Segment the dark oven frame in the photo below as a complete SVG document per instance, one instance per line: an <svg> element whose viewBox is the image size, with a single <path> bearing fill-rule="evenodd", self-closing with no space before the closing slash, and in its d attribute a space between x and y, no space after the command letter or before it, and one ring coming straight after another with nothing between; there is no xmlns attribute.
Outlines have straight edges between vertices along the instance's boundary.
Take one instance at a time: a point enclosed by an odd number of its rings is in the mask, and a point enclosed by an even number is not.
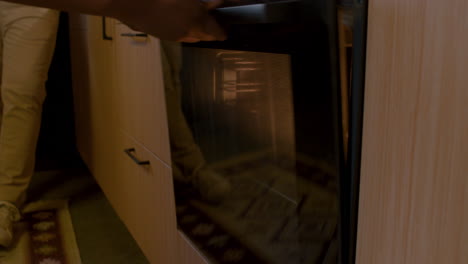
<svg viewBox="0 0 468 264"><path fill-rule="evenodd" d="M221 42L204 42L185 44L183 46L190 47L245 51L288 54L291 58L292 76L294 91L301 91L310 89L309 84L305 80L308 71L315 70L323 71L323 76L330 76L325 81L332 91L332 112L334 126L333 135L336 143L334 152L338 154L335 166L339 169L340 222L339 226L340 236L340 263L350 264L355 262L360 166L361 156L362 120L364 88L365 47L367 18L367 0L355 0L354 7L354 30L353 57L353 68L350 101L350 124L348 153L344 153L341 117L341 99L338 48L337 1L329 0L304 0L302 1L283 1L242 6L232 6L216 9L213 14L226 29L228 40ZM316 59L318 49L326 52L327 61L320 69L316 64L314 69L310 69L310 61Z"/></svg>

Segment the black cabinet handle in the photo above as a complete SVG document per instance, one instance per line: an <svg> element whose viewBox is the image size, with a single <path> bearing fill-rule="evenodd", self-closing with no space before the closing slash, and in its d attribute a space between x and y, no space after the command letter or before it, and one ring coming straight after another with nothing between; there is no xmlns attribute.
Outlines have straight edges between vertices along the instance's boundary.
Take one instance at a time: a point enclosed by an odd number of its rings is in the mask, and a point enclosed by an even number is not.
<svg viewBox="0 0 468 264"><path fill-rule="evenodd" d="M102 19L102 36L103 40L113 40L113 38L107 35L106 19L107 18L103 16Z"/></svg>
<svg viewBox="0 0 468 264"><path fill-rule="evenodd" d="M141 165L149 165L150 163L150 161L141 161L136 157L133 155L133 152L135 152L135 148L127 148L129 149L125 149L124 151L136 164Z"/></svg>

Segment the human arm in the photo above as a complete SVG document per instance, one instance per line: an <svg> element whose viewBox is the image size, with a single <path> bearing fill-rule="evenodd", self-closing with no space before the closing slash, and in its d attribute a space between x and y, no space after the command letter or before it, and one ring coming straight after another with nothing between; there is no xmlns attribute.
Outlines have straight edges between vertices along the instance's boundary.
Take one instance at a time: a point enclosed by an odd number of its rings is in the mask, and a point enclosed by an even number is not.
<svg viewBox="0 0 468 264"><path fill-rule="evenodd" d="M207 41L218 40L225 40L225 33L208 12L220 3L219 0L206 3L196 0L90 0L6 0L6 1L55 9L66 11L73 11L95 15L99 15L117 18L123 22L138 29L139 30L163 39L176 41L195 42L201 40Z"/></svg>

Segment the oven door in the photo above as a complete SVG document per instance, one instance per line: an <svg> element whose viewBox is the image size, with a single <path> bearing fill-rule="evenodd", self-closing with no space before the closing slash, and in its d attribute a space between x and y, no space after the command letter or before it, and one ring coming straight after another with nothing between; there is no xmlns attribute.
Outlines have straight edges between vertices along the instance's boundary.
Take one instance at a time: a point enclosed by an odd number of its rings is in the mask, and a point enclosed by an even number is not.
<svg viewBox="0 0 468 264"><path fill-rule="evenodd" d="M183 45L182 51L182 70L179 89L177 80L169 80L176 84L168 90L168 107L178 220L179 227L212 263L273 263L277 264L322 263L345 263L342 242L347 239L342 224L346 210L340 201L346 190L340 184L343 173L343 145L337 47L336 7L333 1L326 0L310 1L281 1L255 5L249 0L226 1L225 7L215 10L215 15L226 28L229 37L226 41Z"/></svg>

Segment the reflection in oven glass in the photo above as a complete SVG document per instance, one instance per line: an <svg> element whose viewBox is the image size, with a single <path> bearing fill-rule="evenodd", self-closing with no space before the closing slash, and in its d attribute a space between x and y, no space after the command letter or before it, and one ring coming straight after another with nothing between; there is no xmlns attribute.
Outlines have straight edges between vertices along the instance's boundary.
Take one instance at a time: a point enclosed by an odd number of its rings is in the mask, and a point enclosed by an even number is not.
<svg viewBox="0 0 468 264"><path fill-rule="evenodd" d="M168 116L171 145L178 224L180 229L185 233L212 263L271 263L275 264L324 263L336 263L338 254L337 233L338 210L336 170L328 161L297 150L295 139L295 124L290 55L191 48L184 48L184 57L179 45L163 42L162 47ZM182 57L185 71L181 74Z"/></svg>

